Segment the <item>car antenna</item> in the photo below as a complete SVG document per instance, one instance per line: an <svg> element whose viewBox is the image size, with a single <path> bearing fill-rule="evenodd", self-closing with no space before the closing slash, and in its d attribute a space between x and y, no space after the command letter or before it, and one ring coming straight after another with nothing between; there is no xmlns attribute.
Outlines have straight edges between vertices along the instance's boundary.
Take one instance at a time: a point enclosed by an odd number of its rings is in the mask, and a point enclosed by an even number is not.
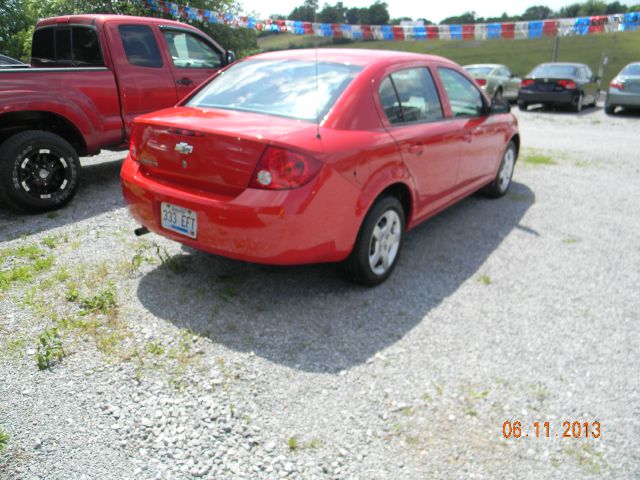
<svg viewBox="0 0 640 480"><path fill-rule="evenodd" d="M319 97L318 74L318 37L315 31L315 28L317 28L317 5L314 10L314 32L315 54L315 71L316 109L316 138L320 140L321 139L320 130L319 105Z"/></svg>

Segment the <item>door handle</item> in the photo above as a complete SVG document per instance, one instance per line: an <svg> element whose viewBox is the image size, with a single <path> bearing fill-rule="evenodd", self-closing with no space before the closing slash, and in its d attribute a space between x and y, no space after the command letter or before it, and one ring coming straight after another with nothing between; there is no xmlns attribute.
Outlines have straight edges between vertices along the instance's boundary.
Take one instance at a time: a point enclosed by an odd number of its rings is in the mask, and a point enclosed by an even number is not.
<svg viewBox="0 0 640 480"><path fill-rule="evenodd" d="M420 155L423 153L424 147L421 143L415 143L417 144L412 144L409 148L409 152L413 154Z"/></svg>
<svg viewBox="0 0 640 480"><path fill-rule="evenodd" d="M176 81L180 85L191 85L193 82L194 81L189 78L185 77Z"/></svg>

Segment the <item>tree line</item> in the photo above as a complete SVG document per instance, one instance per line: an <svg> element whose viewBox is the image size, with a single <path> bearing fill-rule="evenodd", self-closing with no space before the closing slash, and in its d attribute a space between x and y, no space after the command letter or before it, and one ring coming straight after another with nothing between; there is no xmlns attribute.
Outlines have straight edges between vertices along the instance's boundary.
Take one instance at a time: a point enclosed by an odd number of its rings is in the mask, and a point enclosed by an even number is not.
<svg viewBox="0 0 640 480"><path fill-rule="evenodd" d="M367 7L347 7L341 0L333 5L325 3L320 10L318 0L305 0L303 4L295 8L287 15L272 15L272 19L286 19L310 22L329 23L343 23L355 25L374 25L399 24L403 21L420 21L429 26L435 23L425 18L414 18L408 17L390 18L388 4L380 0ZM542 20L556 18L569 18L589 16L615 14L640 11L640 4L628 6L618 1L609 3L599 0L588 0L582 3L576 3L563 7L556 11L544 5L538 5L527 8L524 13L517 15L509 15L505 13L498 17L479 17L472 11L443 19L440 24L464 24Z"/></svg>

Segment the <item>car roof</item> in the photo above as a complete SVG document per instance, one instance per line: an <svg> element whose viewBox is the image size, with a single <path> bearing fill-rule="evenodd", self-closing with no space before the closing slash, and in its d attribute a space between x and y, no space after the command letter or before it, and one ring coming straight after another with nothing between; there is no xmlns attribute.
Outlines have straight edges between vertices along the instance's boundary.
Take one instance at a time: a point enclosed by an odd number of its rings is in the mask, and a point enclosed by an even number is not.
<svg viewBox="0 0 640 480"><path fill-rule="evenodd" d="M439 56L389 50L352 49L342 48L320 48L316 49L305 49L283 50L263 53L248 57L252 59L293 60L315 60L317 55L318 61L341 63L349 63L361 66L378 66L388 64L392 64L398 61L418 61L420 60L452 65L457 65L450 60Z"/></svg>
<svg viewBox="0 0 640 480"><path fill-rule="evenodd" d="M589 66L583 63L567 62L546 62L548 63L543 63L538 65L538 67L543 66L552 66L550 65L557 66L561 66L582 67L587 67Z"/></svg>
<svg viewBox="0 0 640 480"><path fill-rule="evenodd" d="M464 65L463 68L507 68L506 65L500 64L480 63L482 64L474 64Z"/></svg>

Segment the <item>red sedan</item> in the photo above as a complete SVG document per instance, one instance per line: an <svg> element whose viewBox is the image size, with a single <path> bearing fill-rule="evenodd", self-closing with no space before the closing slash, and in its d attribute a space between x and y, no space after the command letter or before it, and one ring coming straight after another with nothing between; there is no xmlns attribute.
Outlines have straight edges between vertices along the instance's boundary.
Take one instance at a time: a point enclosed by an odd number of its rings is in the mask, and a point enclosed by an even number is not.
<svg viewBox="0 0 640 480"><path fill-rule="evenodd" d="M443 209L480 189L490 197L500 197L508 191L520 143L516 121L505 104L490 101L458 65L441 57L386 51L322 49L273 52L257 55L231 65L174 107L136 118L133 128L130 151L121 171L123 192L133 217L147 229L187 245L222 256L258 263L281 265L344 261L353 280L373 286L387 279L397 262L405 232Z"/></svg>

